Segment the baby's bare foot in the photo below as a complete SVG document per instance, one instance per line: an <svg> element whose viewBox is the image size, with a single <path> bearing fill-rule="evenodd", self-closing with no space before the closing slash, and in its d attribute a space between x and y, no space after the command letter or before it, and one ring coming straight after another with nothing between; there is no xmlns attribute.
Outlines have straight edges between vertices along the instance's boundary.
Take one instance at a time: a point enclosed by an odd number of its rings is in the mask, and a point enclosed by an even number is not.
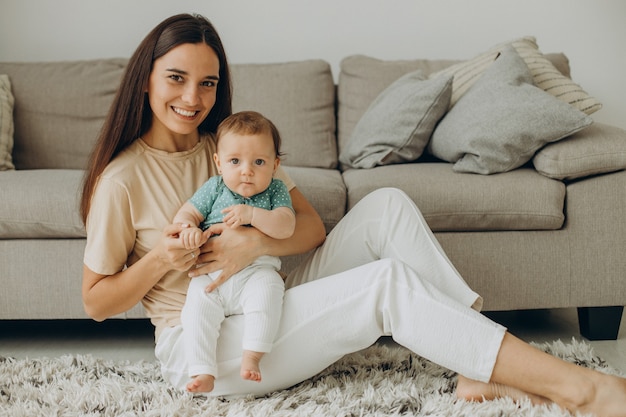
<svg viewBox="0 0 626 417"><path fill-rule="evenodd" d="M527 393L521 390L505 385L492 382L486 383L469 379L459 375L456 392L457 398L464 399L468 401L474 401L481 402L486 400L490 400L507 397L516 400L528 399L534 404L546 404L552 402L545 398L534 394Z"/></svg>
<svg viewBox="0 0 626 417"><path fill-rule="evenodd" d="M264 353L260 352L249 351L245 350L243 353L241 368L240 374L243 379L248 380L259 382L261 381L261 374L259 366L260 361Z"/></svg>
<svg viewBox="0 0 626 417"><path fill-rule="evenodd" d="M194 377L192 381L188 383L186 387L189 392L210 392L214 389L214 385L215 377L211 375L206 374L202 374Z"/></svg>

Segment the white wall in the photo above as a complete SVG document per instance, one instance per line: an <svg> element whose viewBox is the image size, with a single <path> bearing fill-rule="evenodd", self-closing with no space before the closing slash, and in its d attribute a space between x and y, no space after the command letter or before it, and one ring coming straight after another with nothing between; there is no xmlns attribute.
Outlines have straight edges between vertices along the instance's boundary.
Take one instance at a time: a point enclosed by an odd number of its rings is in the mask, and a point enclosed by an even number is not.
<svg viewBox="0 0 626 417"><path fill-rule="evenodd" d="M626 68L626 54L624 46L626 39L626 2L622 0L427 0L225 0L221 1L205 0L0 0L0 61L30 61L129 56L148 31L167 16L182 12L198 12L210 18L219 30L232 63L281 61L321 58L330 62L336 75L341 58L351 54L360 53L385 59L440 58L467 59L496 43L527 35L536 36L542 52L564 52L569 56L574 80L603 102L604 108L593 115L596 120L626 128L626 83L623 75Z"/></svg>

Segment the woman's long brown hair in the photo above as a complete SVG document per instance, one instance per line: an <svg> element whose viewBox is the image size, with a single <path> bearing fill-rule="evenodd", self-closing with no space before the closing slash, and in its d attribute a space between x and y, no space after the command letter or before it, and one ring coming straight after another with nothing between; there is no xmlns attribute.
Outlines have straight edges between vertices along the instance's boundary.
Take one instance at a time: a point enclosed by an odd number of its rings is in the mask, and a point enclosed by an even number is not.
<svg viewBox="0 0 626 417"><path fill-rule="evenodd" d="M149 129L152 122L152 112L149 105L146 89L154 61L164 55L176 46L187 43L197 43L204 42L214 50L219 60L219 80L215 105L199 127L200 133L215 133L220 122L232 113L231 101L232 97L230 72L225 52L220 37L211 23L202 15L180 14L166 19L154 28L143 40L130 59L89 161L83 184L82 196L80 202L80 213L84 224L87 220L94 191L99 177L111 160Z"/></svg>

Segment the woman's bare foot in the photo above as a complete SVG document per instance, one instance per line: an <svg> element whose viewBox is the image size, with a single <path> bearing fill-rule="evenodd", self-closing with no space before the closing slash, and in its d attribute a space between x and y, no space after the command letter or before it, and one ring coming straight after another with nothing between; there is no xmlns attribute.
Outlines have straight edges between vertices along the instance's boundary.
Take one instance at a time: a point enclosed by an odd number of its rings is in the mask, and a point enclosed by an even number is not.
<svg viewBox="0 0 626 417"><path fill-rule="evenodd" d="M186 387L189 392L210 392L214 389L214 385L215 377L211 375L206 374L202 374L194 377L192 381L188 383Z"/></svg>
<svg viewBox="0 0 626 417"><path fill-rule="evenodd" d="M594 370L582 368L587 377L584 384L575 384L573 379L569 380L569 398L554 398L554 402L561 407L573 413L589 414L599 417L626 417L626 379L602 373ZM458 398L473 401L491 400L496 398L509 397L515 400L527 398L534 404L548 404L553 402L549 399L535 394L527 393L519 389L496 383L485 383L469 379L459 375L456 394Z"/></svg>
<svg viewBox="0 0 626 417"><path fill-rule="evenodd" d="M626 379L617 376L609 375L597 371L593 371L588 375L592 388L586 390L585 395L580 395L577 402L565 402L563 406L573 412L588 413L598 417L626 417Z"/></svg>
<svg viewBox="0 0 626 417"><path fill-rule="evenodd" d="M259 382L261 381L261 374L259 366L260 361L264 354L265 353L245 350L243 352L241 368L240 374L243 379L248 380Z"/></svg>
<svg viewBox="0 0 626 417"><path fill-rule="evenodd" d="M527 393L521 390L505 385L493 382L486 383L470 379L459 375L456 392L457 398L464 399L468 401L472 401L481 402L487 400L492 400L498 398L508 397L515 400L529 399L532 403L537 405L551 403L549 399L533 394Z"/></svg>

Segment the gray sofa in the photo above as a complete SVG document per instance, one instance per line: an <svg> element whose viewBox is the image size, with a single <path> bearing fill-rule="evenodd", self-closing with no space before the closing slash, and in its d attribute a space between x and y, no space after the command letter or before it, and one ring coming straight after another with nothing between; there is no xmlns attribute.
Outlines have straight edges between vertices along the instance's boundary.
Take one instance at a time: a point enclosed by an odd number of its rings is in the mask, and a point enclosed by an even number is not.
<svg viewBox="0 0 626 417"><path fill-rule="evenodd" d="M351 133L374 99L401 75L420 69L424 77L465 61L435 60L382 61L362 56L346 57L336 80L327 61L317 60L271 64L233 64L234 110L256 109L274 120L283 135L285 156L283 164L300 189L319 212L328 231L367 193L382 186L402 188L417 204L452 261L473 288L483 295L485 310L505 310L579 307L582 334L592 339L615 338L626 299L626 252L626 131L597 122L557 142L545 145L526 163L510 171L486 175L455 171L453 163L444 161L426 151L416 160L357 169L338 160L351 138ZM0 74L7 74L13 95L14 140L11 159L15 169L0 172L0 320L85 318L80 294L85 233L77 212L77 202L86 161L126 64L125 58L82 61L34 63L0 63ZM570 76L569 62L563 53L545 55L563 75ZM139 305L121 317L134 318L146 317ZM282 262L287 270L303 257L296 255Z"/></svg>

